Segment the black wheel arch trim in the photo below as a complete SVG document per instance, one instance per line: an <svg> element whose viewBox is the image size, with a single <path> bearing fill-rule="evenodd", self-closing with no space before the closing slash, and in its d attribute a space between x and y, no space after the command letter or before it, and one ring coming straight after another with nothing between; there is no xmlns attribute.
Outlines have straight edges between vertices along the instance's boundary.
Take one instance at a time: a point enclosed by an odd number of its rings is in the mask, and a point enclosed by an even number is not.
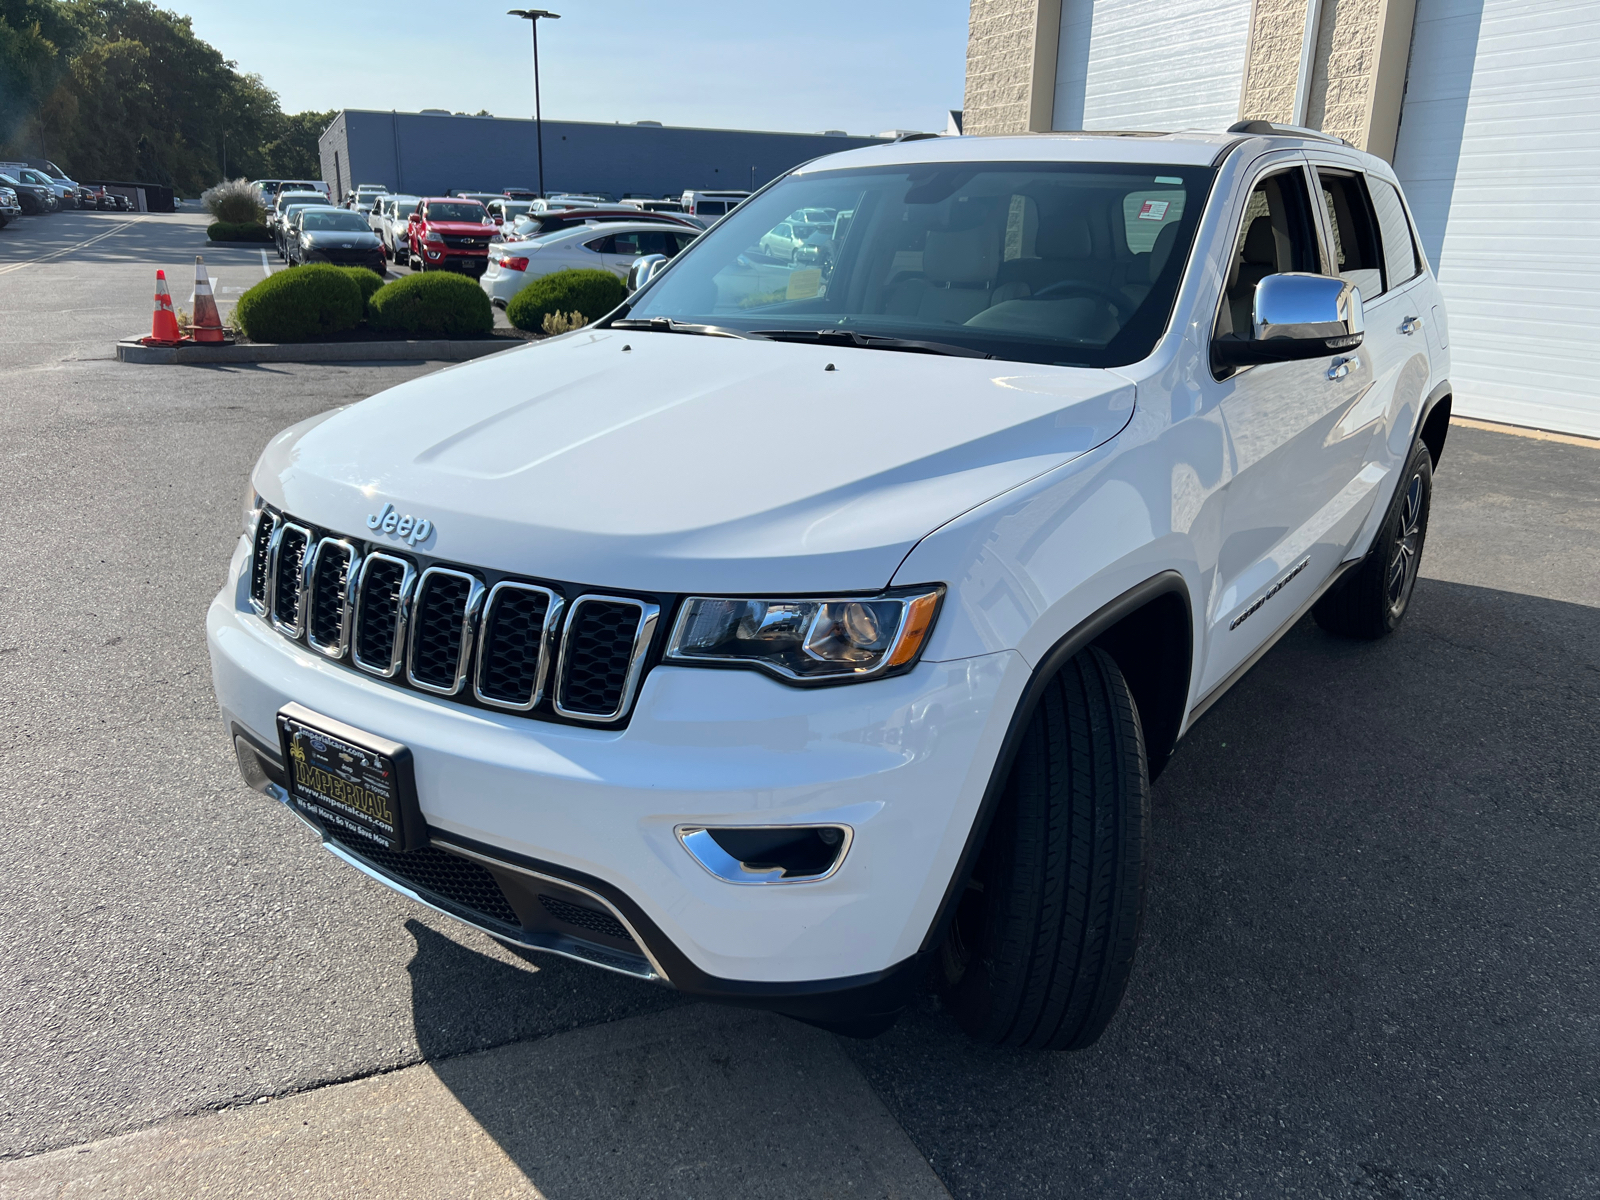
<svg viewBox="0 0 1600 1200"><path fill-rule="evenodd" d="M1126 618L1162 597L1175 596L1182 602L1188 649L1182 679L1185 707L1193 670L1193 608L1187 585L1179 571L1166 569L1107 603L1061 638L1038 662L1012 715L967 839L936 915L918 951L918 959L926 961L941 945L984 843L1026 729L1049 681L1072 657L1104 636ZM1176 742L1176 725L1170 743L1150 757L1154 779Z"/></svg>
<svg viewBox="0 0 1600 1200"><path fill-rule="evenodd" d="M1442 456L1447 433L1453 397L1453 388L1447 378L1433 388L1423 402L1413 437L1422 439L1429 449L1433 460L1433 465L1436 469ZM1435 422L1435 416L1442 416L1441 420Z"/></svg>

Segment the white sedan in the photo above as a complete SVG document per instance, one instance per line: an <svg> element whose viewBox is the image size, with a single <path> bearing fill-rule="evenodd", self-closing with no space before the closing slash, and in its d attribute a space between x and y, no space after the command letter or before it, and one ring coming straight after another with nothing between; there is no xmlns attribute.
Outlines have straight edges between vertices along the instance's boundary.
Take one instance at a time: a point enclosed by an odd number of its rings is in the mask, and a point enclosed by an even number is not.
<svg viewBox="0 0 1600 1200"><path fill-rule="evenodd" d="M479 282L493 304L502 307L531 280L568 268L608 270L625 279L634 260L642 255L663 254L670 259L697 238L697 231L654 223L605 222L570 228L527 240L492 244L487 267Z"/></svg>

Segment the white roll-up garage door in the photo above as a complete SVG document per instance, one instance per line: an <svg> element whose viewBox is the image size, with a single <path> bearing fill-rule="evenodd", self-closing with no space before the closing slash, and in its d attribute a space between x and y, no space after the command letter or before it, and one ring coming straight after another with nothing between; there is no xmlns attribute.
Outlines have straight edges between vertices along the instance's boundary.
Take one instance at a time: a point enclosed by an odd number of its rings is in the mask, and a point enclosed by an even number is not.
<svg viewBox="0 0 1600 1200"><path fill-rule="evenodd" d="M1600 437L1600 4L1593 0L1419 0L1395 163L1447 302L1455 413Z"/></svg>
<svg viewBox="0 0 1600 1200"><path fill-rule="evenodd" d="M1250 26L1251 0L1063 0L1053 125L1056 130L1223 130L1237 119Z"/></svg>

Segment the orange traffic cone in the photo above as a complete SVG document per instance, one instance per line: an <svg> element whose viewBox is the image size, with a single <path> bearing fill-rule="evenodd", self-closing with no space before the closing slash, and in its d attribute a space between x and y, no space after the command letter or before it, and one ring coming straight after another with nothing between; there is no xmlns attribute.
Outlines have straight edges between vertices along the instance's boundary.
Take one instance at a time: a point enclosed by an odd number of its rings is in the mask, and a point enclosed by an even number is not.
<svg viewBox="0 0 1600 1200"><path fill-rule="evenodd" d="M164 271L158 269L151 335L140 340L142 344L154 346L176 346L183 340L178 325Z"/></svg>
<svg viewBox="0 0 1600 1200"><path fill-rule="evenodd" d="M194 316L192 328L193 340L198 343L222 343L228 340L221 324L217 307L211 289L210 282L202 257L197 256L194 292Z"/></svg>

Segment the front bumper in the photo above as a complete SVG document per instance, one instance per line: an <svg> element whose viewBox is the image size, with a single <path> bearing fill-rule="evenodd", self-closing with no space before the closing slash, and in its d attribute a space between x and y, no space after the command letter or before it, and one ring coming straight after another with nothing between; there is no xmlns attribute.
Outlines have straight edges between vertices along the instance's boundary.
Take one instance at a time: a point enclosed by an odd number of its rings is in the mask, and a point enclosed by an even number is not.
<svg viewBox="0 0 1600 1200"><path fill-rule="evenodd" d="M482 251L473 252L439 247L432 243L423 242L420 247L422 260L427 268L455 271L477 277L483 274L487 266L487 254Z"/></svg>
<svg viewBox="0 0 1600 1200"><path fill-rule="evenodd" d="M289 701L410 748L421 810L436 845L486 856L501 870L539 873L594 894L626 922L661 975L684 992L833 1021L843 1009L884 1006L886 993L914 979L989 779L1008 721L1030 671L1014 652L920 665L908 675L840 688L795 690L753 672L657 667L646 676L630 724L624 729L585 729L459 705L400 688L322 658L275 633L249 609L242 579L248 551L242 539L226 586L210 607L207 625L214 681L225 724L264 747L276 747L275 713ZM854 835L838 871L822 881L765 886L731 885L700 866L674 833L680 825L848 825Z"/></svg>

